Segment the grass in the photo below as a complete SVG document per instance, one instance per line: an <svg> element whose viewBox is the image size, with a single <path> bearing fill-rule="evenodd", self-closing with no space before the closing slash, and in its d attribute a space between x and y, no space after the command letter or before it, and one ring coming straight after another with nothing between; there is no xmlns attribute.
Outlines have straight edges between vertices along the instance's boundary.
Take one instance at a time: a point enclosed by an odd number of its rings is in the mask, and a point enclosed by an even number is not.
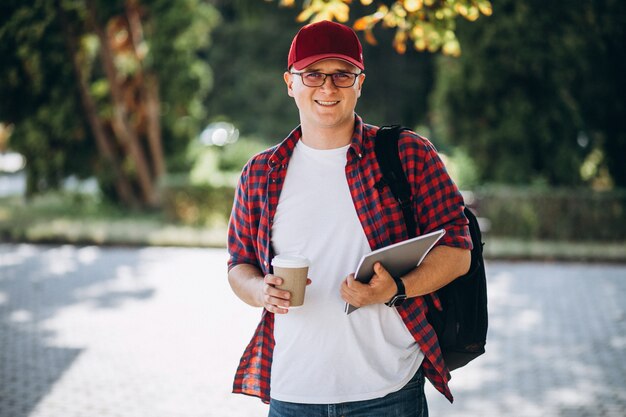
<svg viewBox="0 0 626 417"><path fill-rule="evenodd" d="M226 222L216 223L210 227L190 226L169 220L160 212L139 212L127 210L103 202L91 195L51 193L26 201L20 197L0 198L0 235L3 241L43 243L62 243L108 245L131 245L224 247L226 242Z"/></svg>

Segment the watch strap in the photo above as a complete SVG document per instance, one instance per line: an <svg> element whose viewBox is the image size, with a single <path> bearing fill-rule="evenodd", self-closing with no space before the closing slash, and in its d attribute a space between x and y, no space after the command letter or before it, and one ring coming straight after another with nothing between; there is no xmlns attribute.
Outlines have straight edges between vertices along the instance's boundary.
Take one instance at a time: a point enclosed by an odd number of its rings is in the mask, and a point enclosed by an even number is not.
<svg viewBox="0 0 626 417"><path fill-rule="evenodd" d="M400 277L393 277L395 283L397 287L397 291L395 295L387 302L385 304L390 307L396 306L401 304L407 298L406 294L406 290L403 282Z"/></svg>

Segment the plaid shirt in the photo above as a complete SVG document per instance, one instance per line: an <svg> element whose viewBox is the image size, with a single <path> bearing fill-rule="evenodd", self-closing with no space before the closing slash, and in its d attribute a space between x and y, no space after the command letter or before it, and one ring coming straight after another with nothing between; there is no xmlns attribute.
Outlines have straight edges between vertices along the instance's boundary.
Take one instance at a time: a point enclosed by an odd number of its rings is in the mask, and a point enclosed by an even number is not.
<svg viewBox="0 0 626 417"><path fill-rule="evenodd" d="M243 169L237 189L228 232L229 270L239 264L250 264L256 266L265 274L271 273L270 261L273 256L270 235L272 224L290 157L302 133L298 127L281 143L253 157ZM413 194L418 236L444 227L446 233L438 244L471 249L471 240L463 210L463 200L456 186L450 178L433 145L427 140L411 132L403 131L399 141L400 154ZM364 124L359 116L355 116L355 127L347 157L346 176L357 213L370 245L373 250L407 239L402 211L388 187L376 186L382 177L374 152L374 143L377 127ZM233 392L260 397L265 402L269 402L270 374L274 344L274 315L264 309L261 321L239 364L234 383ZM452 396L448 386L450 375L444 363L435 332L424 316L427 308L422 296L409 299L397 308L405 324L425 355L423 365L424 373L434 386L452 402ZM439 300L435 298L435 304L440 308Z"/></svg>

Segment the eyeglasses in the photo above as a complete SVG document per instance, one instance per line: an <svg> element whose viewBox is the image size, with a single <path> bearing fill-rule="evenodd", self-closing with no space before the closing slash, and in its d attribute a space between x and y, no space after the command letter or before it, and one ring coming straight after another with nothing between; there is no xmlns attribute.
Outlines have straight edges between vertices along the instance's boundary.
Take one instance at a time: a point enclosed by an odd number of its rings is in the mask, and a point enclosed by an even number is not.
<svg viewBox="0 0 626 417"><path fill-rule="evenodd" d="M321 87L325 82L327 76L329 75L334 85L339 88L348 88L354 86L357 77L361 74L345 72L339 72L330 74L318 72L291 72L291 74L300 76L304 85L308 87Z"/></svg>

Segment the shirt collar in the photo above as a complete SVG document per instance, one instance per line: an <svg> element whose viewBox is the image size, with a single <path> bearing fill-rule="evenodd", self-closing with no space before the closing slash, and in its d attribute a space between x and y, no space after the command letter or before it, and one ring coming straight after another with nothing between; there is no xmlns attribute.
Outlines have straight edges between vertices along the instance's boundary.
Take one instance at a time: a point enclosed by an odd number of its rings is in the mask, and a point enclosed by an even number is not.
<svg viewBox="0 0 626 417"><path fill-rule="evenodd" d="M353 134L351 142L351 148L360 159L363 154L363 148L364 148L363 144L364 138L363 139L364 131L364 123L359 115L355 114L355 125Z"/></svg>

